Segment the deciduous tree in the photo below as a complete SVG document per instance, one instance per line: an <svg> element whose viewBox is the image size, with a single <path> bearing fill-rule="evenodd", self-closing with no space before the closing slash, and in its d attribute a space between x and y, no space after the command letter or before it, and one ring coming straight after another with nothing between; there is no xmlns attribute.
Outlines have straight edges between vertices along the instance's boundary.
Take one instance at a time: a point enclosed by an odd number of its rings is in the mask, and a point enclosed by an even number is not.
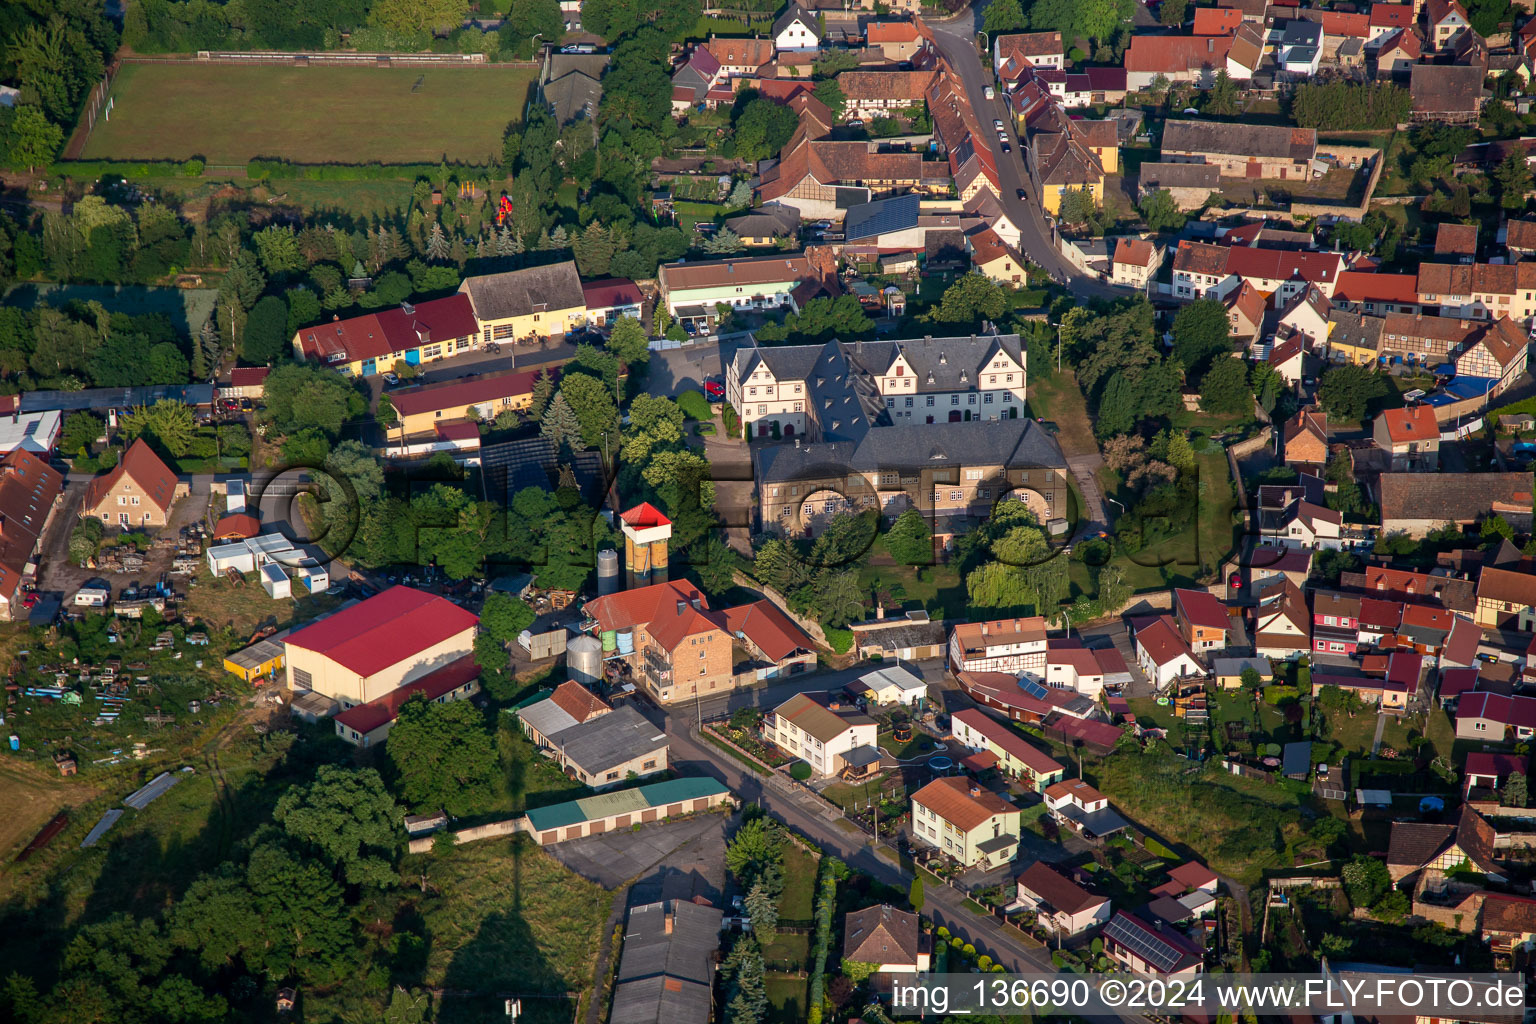
<svg viewBox="0 0 1536 1024"><path fill-rule="evenodd" d="M387 740L386 751L402 800L419 811L442 809L454 814L465 814L479 806L488 795L498 770L494 742L480 711L467 701L436 703L415 697L404 704Z"/></svg>

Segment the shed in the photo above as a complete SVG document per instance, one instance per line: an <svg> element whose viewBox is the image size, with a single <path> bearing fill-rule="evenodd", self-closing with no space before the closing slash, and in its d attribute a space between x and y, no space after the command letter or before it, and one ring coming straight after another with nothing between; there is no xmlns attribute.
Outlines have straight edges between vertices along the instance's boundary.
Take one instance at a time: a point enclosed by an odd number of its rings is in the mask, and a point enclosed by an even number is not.
<svg viewBox="0 0 1536 1024"><path fill-rule="evenodd" d="M448 816L440 810L434 813L415 815L406 815L403 820L406 831L411 838L415 838L432 834L446 829L448 822Z"/></svg>
<svg viewBox="0 0 1536 1024"><path fill-rule="evenodd" d="M261 567L261 585L272 599L291 598L292 594L292 583L286 572L279 566L270 562Z"/></svg>
<svg viewBox="0 0 1536 1024"><path fill-rule="evenodd" d="M1295 779L1306 779L1310 772L1311 762L1311 743L1307 741L1298 741L1285 744L1283 749L1282 760L1282 773L1285 777Z"/></svg>

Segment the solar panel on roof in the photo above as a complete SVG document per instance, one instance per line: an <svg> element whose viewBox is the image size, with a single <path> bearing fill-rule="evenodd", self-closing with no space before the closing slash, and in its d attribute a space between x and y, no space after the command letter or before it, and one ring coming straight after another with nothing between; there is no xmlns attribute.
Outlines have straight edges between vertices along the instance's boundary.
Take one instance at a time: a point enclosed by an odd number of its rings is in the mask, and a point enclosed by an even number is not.
<svg viewBox="0 0 1536 1024"><path fill-rule="evenodd" d="M1162 970L1170 969L1177 961L1169 947L1150 934L1121 917L1116 917L1105 930L1113 939L1128 948L1144 961Z"/></svg>
<svg viewBox="0 0 1536 1024"><path fill-rule="evenodd" d="M1048 692L1047 688L1037 681L1027 676L1020 676L1018 683L1020 689L1029 696L1039 700L1046 699Z"/></svg>

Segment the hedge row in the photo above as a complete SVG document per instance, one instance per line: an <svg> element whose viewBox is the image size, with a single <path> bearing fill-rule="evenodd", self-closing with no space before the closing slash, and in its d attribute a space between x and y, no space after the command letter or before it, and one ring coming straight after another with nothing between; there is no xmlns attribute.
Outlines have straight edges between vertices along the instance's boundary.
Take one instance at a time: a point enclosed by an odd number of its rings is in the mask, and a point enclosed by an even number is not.
<svg viewBox="0 0 1536 1024"><path fill-rule="evenodd" d="M177 161L60 161L50 167L50 174L68 176L77 180L96 179L106 175L117 175L127 179L141 179L159 177L198 177L203 174L205 165L203 160L195 158L183 162Z"/></svg>
<svg viewBox="0 0 1536 1024"><path fill-rule="evenodd" d="M411 180L434 177L443 165L422 163L408 164L302 164L276 159L258 159L247 162L246 171L248 178L259 180L317 180L340 181L373 180ZM484 177L494 173L490 165L448 164L448 168L460 177Z"/></svg>

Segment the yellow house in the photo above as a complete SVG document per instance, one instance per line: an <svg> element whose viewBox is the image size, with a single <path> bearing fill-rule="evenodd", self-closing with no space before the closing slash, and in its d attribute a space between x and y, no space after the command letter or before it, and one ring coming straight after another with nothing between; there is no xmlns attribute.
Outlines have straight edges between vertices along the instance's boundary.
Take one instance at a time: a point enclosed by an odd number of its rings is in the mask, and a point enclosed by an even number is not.
<svg viewBox="0 0 1536 1024"><path fill-rule="evenodd" d="M1374 365L1378 359L1384 319L1352 312L1334 306L1329 312L1326 348L1329 359L1335 362L1345 362L1366 366Z"/></svg>
<svg viewBox="0 0 1536 1024"><path fill-rule="evenodd" d="M1004 242L991 227L982 227L966 235L972 251L972 258L975 269L991 280L1001 284L1022 288L1027 278L1024 259Z"/></svg>
<svg viewBox="0 0 1536 1024"><path fill-rule="evenodd" d="M934 780L912 795L914 832L919 841L936 848L966 867L982 864L986 869L1008 864L1018 852L1020 817L1018 808L968 779L950 776Z"/></svg>
<svg viewBox="0 0 1536 1024"><path fill-rule="evenodd" d="M475 346L478 326L469 298L458 294L417 304L406 302L395 308L304 328L295 333L292 345L296 359L318 361L349 375L369 376L390 371L398 360L415 366L468 351Z"/></svg>
<svg viewBox="0 0 1536 1024"><path fill-rule="evenodd" d="M472 408L476 419L491 420L502 411L511 410L520 412L530 407L538 371L508 370L470 376L454 380L396 390L389 395L400 421L399 429L404 437L433 433L439 424L465 419ZM556 382L559 378L559 369L553 369L549 374Z"/></svg>
<svg viewBox="0 0 1536 1024"><path fill-rule="evenodd" d="M460 293L469 297L479 327L481 343L502 342L561 337L586 323L587 309L580 281L574 261L559 263L496 274L466 278L460 285Z"/></svg>

